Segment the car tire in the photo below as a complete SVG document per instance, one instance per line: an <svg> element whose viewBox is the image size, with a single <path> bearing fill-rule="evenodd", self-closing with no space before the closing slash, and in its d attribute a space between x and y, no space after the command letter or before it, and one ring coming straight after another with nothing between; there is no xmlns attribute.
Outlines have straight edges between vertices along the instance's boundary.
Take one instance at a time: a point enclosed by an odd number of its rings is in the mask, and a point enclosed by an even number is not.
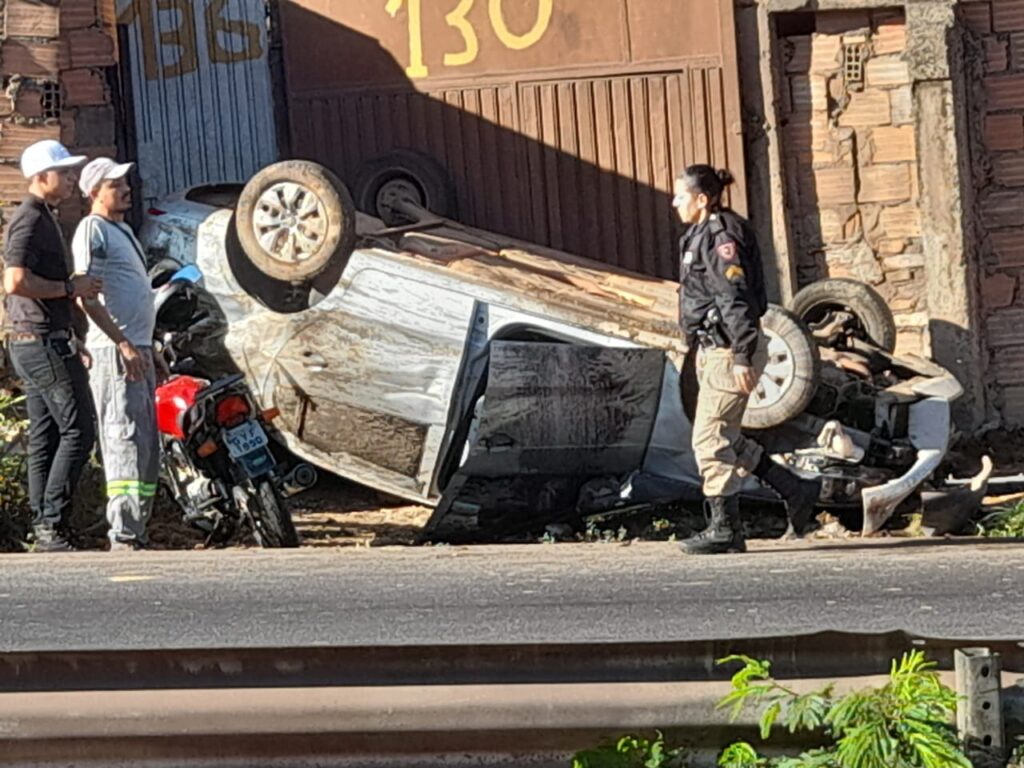
<svg viewBox="0 0 1024 768"><path fill-rule="evenodd" d="M420 207L441 218L453 218L456 214L456 199L454 187L448 174L442 165L430 156L410 150L397 150L367 161L359 168L355 176L354 191L357 208L362 211L381 220L388 226L400 226L416 222L412 219L391 207L390 202L398 196L407 195Z"/></svg>
<svg viewBox="0 0 1024 768"><path fill-rule="evenodd" d="M850 313L854 322L851 334L871 343L887 352L894 352L897 340L897 330L893 315L883 297L869 285L853 279L832 278L813 283L800 290L789 303L789 309L808 325L813 332L822 324L828 321L830 314L839 311Z"/></svg>
<svg viewBox="0 0 1024 768"><path fill-rule="evenodd" d="M243 189L236 208L235 229L245 258L260 272L274 279L295 284L305 283L331 268L347 261L355 246L356 222L355 208L349 191L335 175L321 165L309 161L289 160L268 166L252 177Z"/></svg>
<svg viewBox="0 0 1024 768"><path fill-rule="evenodd" d="M770 305L762 321L763 331L769 342L769 360L762 378L750 399L742 421L742 428L752 430L765 430L780 426L804 411L814 397L819 379L820 360L815 342L809 331L795 315L776 305ZM699 385L696 372L697 350L691 348L684 362L680 378L682 405L687 418L692 422L696 413Z"/></svg>
<svg viewBox="0 0 1024 768"><path fill-rule="evenodd" d="M750 398L742 422L743 428L755 430L769 429L781 425L804 412L814 397L819 381L820 360L816 343L809 330L796 315L776 305L770 305L762 321L763 334L768 340L768 361L761 379Z"/></svg>

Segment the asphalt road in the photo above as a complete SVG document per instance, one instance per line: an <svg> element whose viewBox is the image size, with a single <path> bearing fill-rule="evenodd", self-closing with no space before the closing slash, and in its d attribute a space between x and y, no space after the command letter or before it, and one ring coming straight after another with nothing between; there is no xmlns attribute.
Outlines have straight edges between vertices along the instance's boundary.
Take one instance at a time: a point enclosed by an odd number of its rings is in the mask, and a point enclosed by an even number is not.
<svg viewBox="0 0 1024 768"><path fill-rule="evenodd" d="M856 632L906 631L935 638L981 640L1024 638L1024 544L959 541L947 543L915 540L882 545L861 543L814 546L770 542L745 555L685 559L672 544L616 544L345 550L81 553L0 557L0 650L56 650L425 644L656 641L745 638L834 630Z"/></svg>

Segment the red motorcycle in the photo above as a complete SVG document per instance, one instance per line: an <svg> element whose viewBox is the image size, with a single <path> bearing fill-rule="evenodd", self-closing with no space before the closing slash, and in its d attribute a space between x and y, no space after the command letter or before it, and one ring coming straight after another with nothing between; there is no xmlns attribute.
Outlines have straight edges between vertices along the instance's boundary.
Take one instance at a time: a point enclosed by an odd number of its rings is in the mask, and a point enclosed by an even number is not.
<svg viewBox="0 0 1024 768"><path fill-rule="evenodd" d="M250 529L260 547L296 547L300 543L282 492L312 485L316 478L313 468L302 464L284 478L268 437L276 411L260 409L242 374L229 375L214 381L187 373L190 359L181 357L181 349L186 345L200 319L196 320L196 292L201 273L192 265L176 272L165 282L156 279L158 350L173 375L156 390L157 423L162 439L162 478L190 524L207 534L208 542L224 542L241 526Z"/></svg>

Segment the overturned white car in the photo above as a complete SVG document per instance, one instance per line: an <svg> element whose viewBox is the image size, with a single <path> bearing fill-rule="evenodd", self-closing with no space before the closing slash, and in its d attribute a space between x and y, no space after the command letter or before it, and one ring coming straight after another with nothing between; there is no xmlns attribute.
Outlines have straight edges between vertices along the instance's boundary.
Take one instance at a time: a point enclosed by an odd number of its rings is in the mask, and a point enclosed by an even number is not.
<svg viewBox="0 0 1024 768"><path fill-rule="evenodd" d="M202 271L209 300L192 333L204 360L244 372L264 407L279 409L278 428L291 451L319 467L391 494L436 505L426 538L454 540L529 529L626 505L700 497L699 481L690 446L690 409L697 393L677 327L677 286L434 218L397 186L390 202L411 221L394 227L354 211L347 191L328 171L312 163L292 161L270 166L243 187L200 187L169 197L150 210L140 236L155 266L194 262ZM951 439L950 404L962 391L950 373L925 360L892 357L896 329L883 301L870 288L852 281L832 280L807 287L787 309L772 307L765 319L771 360L744 420L778 461L823 477L822 507L864 507L864 532L875 531L938 470ZM747 492L773 497L751 479Z"/></svg>

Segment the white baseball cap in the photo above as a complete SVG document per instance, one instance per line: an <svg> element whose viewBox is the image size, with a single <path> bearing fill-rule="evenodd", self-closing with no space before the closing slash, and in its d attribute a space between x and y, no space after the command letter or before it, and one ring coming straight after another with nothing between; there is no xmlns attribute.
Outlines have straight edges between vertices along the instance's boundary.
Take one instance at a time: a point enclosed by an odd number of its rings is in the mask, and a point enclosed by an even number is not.
<svg viewBox="0 0 1024 768"><path fill-rule="evenodd" d="M84 196L89 196L102 181L119 179L125 176L133 167L134 163L119 164L107 157L99 157L88 163L82 170L80 175L79 186Z"/></svg>
<svg viewBox="0 0 1024 768"><path fill-rule="evenodd" d="M57 141L51 139L37 142L26 148L21 157L21 169L25 178L32 178L38 174L57 169L76 167L86 162L87 157L71 155L67 148Z"/></svg>

